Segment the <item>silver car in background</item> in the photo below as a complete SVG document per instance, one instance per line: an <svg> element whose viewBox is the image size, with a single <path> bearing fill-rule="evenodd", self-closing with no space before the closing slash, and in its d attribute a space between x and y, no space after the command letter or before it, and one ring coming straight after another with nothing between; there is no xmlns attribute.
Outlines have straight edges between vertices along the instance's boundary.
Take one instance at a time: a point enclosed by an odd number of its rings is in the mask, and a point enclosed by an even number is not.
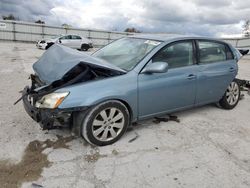
<svg viewBox="0 0 250 188"><path fill-rule="evenodd" d="M75 49L78 49L83 51L87 51L88 49L93 47L92 42L91 40L84 37L77 35L72 34L68 35L63 35L55 36L50 39L44 39L37 42L36 46L41 49L45 49L45 50L52 46L53 44L58 43L56 44L61 44L68 47Z"/></svg>

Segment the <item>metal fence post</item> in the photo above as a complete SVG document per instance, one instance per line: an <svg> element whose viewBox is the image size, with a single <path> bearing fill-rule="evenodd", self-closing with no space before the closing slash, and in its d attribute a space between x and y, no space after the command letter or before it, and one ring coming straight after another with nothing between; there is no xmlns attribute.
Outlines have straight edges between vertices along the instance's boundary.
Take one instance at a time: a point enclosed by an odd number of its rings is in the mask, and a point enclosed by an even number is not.
<svg viewBox="0 0 250 188"><path fill-rule="evenodd" d="M109 44L111 41L111 32L108 32L108 38L107 39Z"/></svg>
<svg viewBox="0 0 250 188"><path fill-rule="evenodd" d="M16 41L16 28L15 23L16 25L15 21L12 22L13 30L13 41Z"/></svg>
<svg viewBox="0 0 250 188"><path fill-rule="evenodd" d="M236 46L234 47L238 47L238 43L239 39L236 39L236 45L235 43Z"/></svg>
<svg viewBox="0 0 250 188"><path fill-rule="evenodd" d="M44 25L40 26L42 27L42 38L44 39L45 34L44 29Z"/></svg>
<svg viewBox="0 0 250 188"><path fill-rule="evenodd" d="M91 30L88 30L88 37L86 38L91 39Z"/></svg>

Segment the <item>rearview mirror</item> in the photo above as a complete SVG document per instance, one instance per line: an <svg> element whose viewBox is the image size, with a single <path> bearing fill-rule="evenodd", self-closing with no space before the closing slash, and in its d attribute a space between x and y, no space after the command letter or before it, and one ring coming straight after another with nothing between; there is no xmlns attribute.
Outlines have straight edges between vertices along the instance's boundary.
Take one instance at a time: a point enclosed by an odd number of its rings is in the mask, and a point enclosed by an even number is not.
<svg viewBox="0 0 250 188"><path fill-rule="evenodd" d="M149 73L147 74L156 73L164 73L168 71L168 63L166 62L153 62L155 63L151 63L148 65L143 69L142 73Z"/></svg>

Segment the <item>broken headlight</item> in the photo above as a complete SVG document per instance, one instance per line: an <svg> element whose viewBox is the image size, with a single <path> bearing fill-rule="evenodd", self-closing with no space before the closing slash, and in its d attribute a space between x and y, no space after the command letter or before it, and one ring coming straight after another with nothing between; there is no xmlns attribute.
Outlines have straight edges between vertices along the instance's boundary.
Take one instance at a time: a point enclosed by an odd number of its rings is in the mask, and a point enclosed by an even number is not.
<svg viewBox="0 0 250 188"><path fill-rule="evenodd" d="M40 108L48 108L53 109L58 107L62 102L65 98L66 97L68 96L69 92L64 92L60 93L54 93L48 94L44 96L39 100L36 102L35 107Z"/></svg>

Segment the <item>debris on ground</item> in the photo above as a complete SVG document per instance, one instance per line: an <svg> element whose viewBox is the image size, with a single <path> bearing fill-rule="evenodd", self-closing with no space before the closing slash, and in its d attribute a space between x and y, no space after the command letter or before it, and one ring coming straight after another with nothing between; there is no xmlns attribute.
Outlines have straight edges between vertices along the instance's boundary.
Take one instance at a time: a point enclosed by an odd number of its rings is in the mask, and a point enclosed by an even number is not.
<svg viewBox="0 0 250 188"><path fill-rule="evenodd" d="M136 131L135 134L136 136L128 141L130 143L136 140L139 136L139 135Z"/></svg>
<svg viewBox="0 0 250 188"><path fill-rule="evenodd" d="M245 99L244 98L244 94L241 94L239 98L239 100Z"/></svg>
<svg viewBox="0 0 250 188"><path fill-rule="evenodd" d="M32 188L42 188L43 186L39 184L35 183L32 183Z"/></svg>
<svg viewBox="0 0 250 188"><path fill-rule="evenodd" d="M247 91L247 94L250 95L250 81L249 80L237 79L236 77L236 80L240 86L240 90L243 91ZM240 100L244 98L244 97L243 93L240 97Z"/></svg>
<svg viewBox="0 0 250 188"><path fill-rule="evenodd" d="M115 149L113 149L112 152L113 155L118 155L120 153Z"/></svg>
<svg viewBox="0 0 250 188"><path fill-rule="evenodd" d="M173 131L169 130L167 130L169 134L174 135L175 135L177 134Z"/></svg>
<svg viewBox="0 0 250 188"><path fill-rule="evenodd" d="M154 117L154 118L153 122L157 124L161 123L162 122L174 121L179 123L180 121L177 116L173 115L168 115L168 117Z"/></svg>
<svg viewBox="0 0 250 188"><path fill-rule="evenodd" d="M101 155L99 152L98 148L94 148L93 150L90 150L90 154L85 155L84 159L88 162L90 163L94 163L95 162L99 159L105 157L107 157L107 155Z"/></svg>
<svg viewBox="0 0 250 188"><path fill-rule="evenodd" d="M141 125L137 122L133 122L132 125L132 126L136 126Z"/></svg>

